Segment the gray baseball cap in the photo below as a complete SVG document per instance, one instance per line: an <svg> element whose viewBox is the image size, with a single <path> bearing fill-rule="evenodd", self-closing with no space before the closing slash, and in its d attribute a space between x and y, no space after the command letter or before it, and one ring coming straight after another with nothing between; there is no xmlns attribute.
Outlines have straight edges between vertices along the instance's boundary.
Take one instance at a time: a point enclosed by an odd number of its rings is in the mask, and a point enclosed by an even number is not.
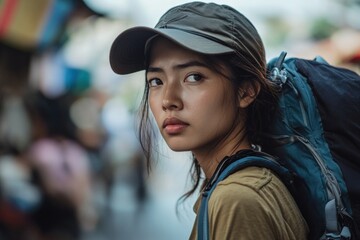
<svg viewBox="0 0 360 240"><path fill-rule="evenodd" d="M232 53L237 51L242 45L244 40L251 44L251 38L255 42L260 38L255 28L247 18L236 10L226 5L219 5L214 3L190 2L172 8L164 14L154 28L146 27L134 27L126 30L118 35L111 46L110 53L110 65L114 72L120 74L126 74L136 72L145 69L146 52L145 49L148 40L157 35L167 38L179 44L184 47L199 53L212 55Z"/></svg>

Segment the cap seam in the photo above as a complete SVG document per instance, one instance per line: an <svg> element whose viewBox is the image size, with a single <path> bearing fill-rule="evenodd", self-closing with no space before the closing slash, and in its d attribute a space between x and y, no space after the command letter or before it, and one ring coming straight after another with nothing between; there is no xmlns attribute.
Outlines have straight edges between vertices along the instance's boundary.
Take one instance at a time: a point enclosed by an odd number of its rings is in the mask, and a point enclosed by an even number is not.
<svg viewBox="0 0 360 240"><path fill-rule="evenodd" d="M232 17L231 21L232 19L231 24L231 31L234 32L236 30L235 25L235 20L236 20L234 15L232 13L231 16ZM234 36L235 38L235 34L231 34L230 37L231 35L231 40L232 40L230 44L232 45L231 47L232 49L236 49L236 48L235 44L233 44L235 41Z"/></svg>
<svg viewBox="0 0 360 240"><path fill-rule="evenodd" d="M229 45L225 43L227 42L222 41L217 38L204 34L201 33L196 31L187 30L180 28L172 27L168 27L164 28L160 27L159 29L172 29L181 31L185 32L202 37L206 38L207 39L211 40L218 43L222 45L230 48L233 49L233 47L231 46L227 46ZM233 40L233 38L230 39ZM230 45L232 45L231 42Z"/></svg>

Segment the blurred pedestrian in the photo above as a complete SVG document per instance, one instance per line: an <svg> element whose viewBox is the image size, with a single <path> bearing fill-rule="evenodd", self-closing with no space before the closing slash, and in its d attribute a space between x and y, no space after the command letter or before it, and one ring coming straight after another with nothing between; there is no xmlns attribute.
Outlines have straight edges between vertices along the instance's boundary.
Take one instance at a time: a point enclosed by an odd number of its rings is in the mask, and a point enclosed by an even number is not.
<svg viewBox="0 0 360 240"><path fill-rule="evenodd" d="M35 173L34 179L41 191L41 201L38 207L32 216L33 221L40 239L79 239L83 230L86 228L88 223L93 224L92 214L88 215L89 212L93 211L91 201L91 175L88 155L81 145L79 145L73 135L74 131L68 115L68 104L66 104L66 97L50 99L39 92L29 98L31 108L33 125L33 141L27 152L27 158Z"/></svg>

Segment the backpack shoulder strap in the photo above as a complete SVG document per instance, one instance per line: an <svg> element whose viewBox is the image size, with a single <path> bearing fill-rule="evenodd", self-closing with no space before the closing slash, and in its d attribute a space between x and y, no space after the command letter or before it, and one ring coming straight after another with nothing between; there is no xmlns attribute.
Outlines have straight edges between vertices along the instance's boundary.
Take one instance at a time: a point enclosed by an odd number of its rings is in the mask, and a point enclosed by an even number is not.
<svg viewBox="0 0 360 240"><path fill-rule="evenodd" d="M294 192L295 190L293 186L293 175L286 168L281 165L274 159L269 156L248 156L236 160L229 165L220 173L218 175L217 179L211 185L206 187L202 193L202 198L200 208L198 215L198 221L197 225L198 233L198 240L208 240L209 238L208 210L208 202L211 195L214 190L219 182L223 180L233 173L250 166L263 167L267 168L271 170L279 177L289 190L290 192Z"/></svg>

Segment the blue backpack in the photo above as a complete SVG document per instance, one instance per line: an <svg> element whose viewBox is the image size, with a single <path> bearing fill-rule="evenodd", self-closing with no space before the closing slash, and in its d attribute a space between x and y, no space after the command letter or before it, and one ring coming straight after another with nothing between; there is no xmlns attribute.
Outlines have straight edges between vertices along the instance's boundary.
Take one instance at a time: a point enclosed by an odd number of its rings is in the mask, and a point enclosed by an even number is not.
<svg viewBox="0 0 360 240"><path fill-rule="evenodd" d="M293 58L285 59L285 51L279 57L272 60L267 64L271 80L281 88L278 110L273 120L266 128L264 136L263 151L275 157L259 154L242 157L218 169L210 183L203 193L198 219L198 240L209 239L209 232L207 206L211 194L218 183L234 172L249 166L256 166L269 168L278 175L288 188L298 205L310 229L309 239L356 239L360 237L359 230L354 217L359 221L360 186L360 76L349 70L332 66L319 57L312 60Z"/></svg>

